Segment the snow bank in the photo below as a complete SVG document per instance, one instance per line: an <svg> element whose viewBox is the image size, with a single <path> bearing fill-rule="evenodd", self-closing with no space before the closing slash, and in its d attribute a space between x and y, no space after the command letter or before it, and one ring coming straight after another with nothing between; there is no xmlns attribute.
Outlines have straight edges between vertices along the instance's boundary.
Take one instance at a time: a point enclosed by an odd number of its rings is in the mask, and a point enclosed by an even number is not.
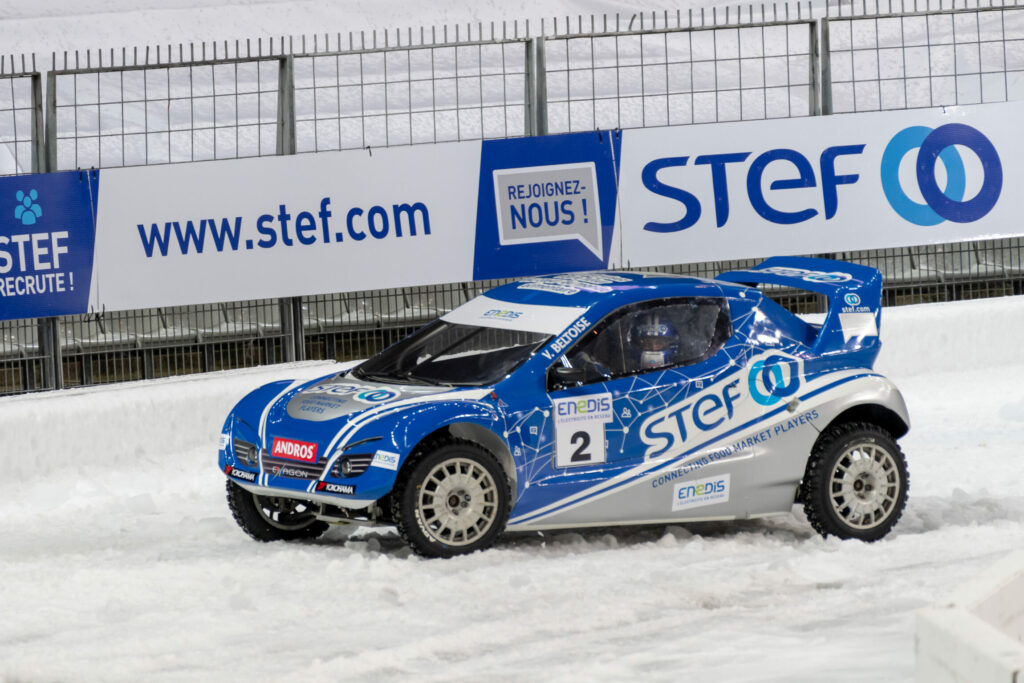
<svg viewBox="0 0 1024 683"><path fill-rule="evenodd" d="M916 678L917 683L957 683L961 681L975 681L987 683L1016 683L1024 674L1024 551L1018 551L1005 558L955 591L943 604L919 611L917 617L916 651L917 655Z"/></svg>
<svg viewBox="0 0 1024 683"><path fill-rule="evenodd" d="M917 305L883 309L881 330L882 350L876 364L878 370L896 380L902 377L939 372L972 370L1024 364L1024 296Z"/></svg>
<svg viewBox="0 0 1024 683"><path fill-rule="evenodd" d="M138 468L166 456L169 444L182 452L205 448L214 452L224 417L235 402L252 389L264 383L285 378L311 378L338 370L337 364L325 362L291 364L30 395L0 398L0 434L4 435L0 464L7 483L51 475L54 471L89 462L90 467ZM900 385L904 378L950 371L962 372L1024 363L1024 296L976 301L921 305L886 309L883 313L882 348L877 367ZM1007 417L1018 410L1024 418L1024 402L1006 404Z"/></svg>
<svg viewBox="0 0 1024 683"><path fill-rule="evenodd" d="M219 433L229 410L245 394L264 383L287 378L310 378L329 373L342 366L331 362L297 363L163 379L0 398L0 432L3 436L0 452L0 466L7 475L0 482L0 487L26 479L49 476L58 470L65 471L69 468L142 469L159 458L166 458L169 450L184 451L207 448L215 452Z"/></svg>

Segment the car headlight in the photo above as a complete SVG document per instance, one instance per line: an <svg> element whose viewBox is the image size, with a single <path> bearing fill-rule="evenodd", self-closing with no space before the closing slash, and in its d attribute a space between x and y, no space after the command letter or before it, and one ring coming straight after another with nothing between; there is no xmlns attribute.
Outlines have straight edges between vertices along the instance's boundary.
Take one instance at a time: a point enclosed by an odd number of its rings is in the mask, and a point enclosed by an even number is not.
<svg viewBox="0 0 1024 683"><path fill-rule="evenodd" d="M373 459L374 454L353 454L344 456L335 462L331 470L331 475L336 478L344 477L346 478L360 475L368 469Z"/></svg>
<svg viewBox="0 0 1024 683"><path fill-rule="evenodd" d="M258 464L259 449L256 445L236 437L233 440L233 448L235 456L239 463L254 467Z"/></svg>

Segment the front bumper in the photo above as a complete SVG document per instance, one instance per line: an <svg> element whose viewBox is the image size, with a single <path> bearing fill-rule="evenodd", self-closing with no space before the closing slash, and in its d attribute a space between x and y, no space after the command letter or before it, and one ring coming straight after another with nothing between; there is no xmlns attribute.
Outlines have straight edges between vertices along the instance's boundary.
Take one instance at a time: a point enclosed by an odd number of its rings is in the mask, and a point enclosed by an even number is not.
<svg viewBox="0 0 1024 683"><path fill-rule="evenodd" d="M274 497L279 497L309 501L332 506L357 510L366 508L376 502L377 498L365 499L352 496L330 495L289 488L283 488L275 486L263 486L248 482L232 476L228 475L233 482L248 491L259 496Z"/></svg>

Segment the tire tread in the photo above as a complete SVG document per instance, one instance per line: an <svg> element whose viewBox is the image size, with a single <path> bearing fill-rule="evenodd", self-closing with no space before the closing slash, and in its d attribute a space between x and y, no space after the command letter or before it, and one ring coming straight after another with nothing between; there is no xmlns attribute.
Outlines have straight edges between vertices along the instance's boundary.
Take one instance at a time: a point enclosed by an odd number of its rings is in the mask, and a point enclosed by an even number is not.
<svg viewBox="0 0 1024 683"><path fill-rule="evenodd" d="M827 486L831 457L837 444L859 432L867 432L888 442L893 447L891 452L903 474L902 489L896 509L889 518L878 527L864 531L862 540L870 542L883 538L899 520L904 510L910 485L910 479L904 455L898 443L887 430L876 424L865 422L846 422L829 426L819 437L808 460L806 471L800 490L799 498L803 505L805 515L812 528L823 537L834 536L841 538L861 538L857 535L846 533L837 527L836 523L828 517L827 507L830 503L820 495Z"/></svg>

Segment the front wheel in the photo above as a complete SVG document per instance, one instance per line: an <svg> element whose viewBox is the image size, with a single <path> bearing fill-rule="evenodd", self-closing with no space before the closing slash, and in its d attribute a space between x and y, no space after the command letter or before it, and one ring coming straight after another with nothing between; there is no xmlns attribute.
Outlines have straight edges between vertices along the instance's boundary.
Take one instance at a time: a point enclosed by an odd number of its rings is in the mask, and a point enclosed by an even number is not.
<svg viewBox="0 0 1024 683"><path fill-rule="evenodd" d="M884 428L868 423L849 423L831 427L822 434L809 459L802 494L805 513L813 528L824 536L833 535L843 539L853 538L865 541L875 541L885 536L897 522L905 507L909 481L904 455L892 436Z"/></svg>
<svg viewBox="0 0 1024 683"><path fill-rule="evenodd" d="M392 502L392 514L401 535L418 554L429 557L449 557L469 553L489 547L503 531L508 517L510 492L504 471L491 454L476 444L464 440L428 445L425 456L414 462L395 487L397 493Z"/></svg>
<svg viewBox="0 0 1024 683"><path fill-rule="evenodd" d="M316 519L315 513L308 502L286 498L262 496L251 493L229 479L227 483L227 501L236 522L246 534L256 540L264 542L283 540L314 539L320 536L330 527L327 523Z"/></svg>

